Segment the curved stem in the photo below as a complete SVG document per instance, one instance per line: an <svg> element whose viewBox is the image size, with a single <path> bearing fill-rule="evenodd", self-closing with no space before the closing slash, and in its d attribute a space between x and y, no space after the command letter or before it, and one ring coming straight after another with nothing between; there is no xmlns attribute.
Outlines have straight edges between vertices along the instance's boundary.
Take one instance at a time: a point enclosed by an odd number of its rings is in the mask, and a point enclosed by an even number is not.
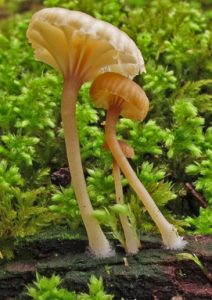
<svg viewBox="0 0 212 300"><path fill-rule="evenodd" d="M135 254L138 252L140 244L137 238L136 239L136 234L132 228L131 225L128 220L128 217L124 215L119 215L120 220L124 233L126 246L126 252L130 254ZM120 169L118 165L114 159L113 161L113 174L115 185L116 199L116 203L119 204L124 204L123 188L122 187Z"/></svg>
<svg viewBox="0 0 212 300"><path fill-rule="evenodd" d="M106 134L106 141L112 153L114 158L131 186L134 190L142 202L161 233L163 240L164 244L169 248L177 249L181 249L185 245L185 241L179 236L174 226L170 224L162 214L153 200L143 185L137 177L134 171L131 167L128 161L124 155L121 149L117 140L116 133L116 124L118 120L120 109L119 107L114 105L110 107L107 114L105 130Z"/></svg>
<svg viewBox="0 0 212 300"><path fill-rule="evenodd" d="M102 257L108 256L112 253L109 244L109 243L99 225L96 219L92 216L93 212L93 209L87 192L85 180L81 161L80 150L78 135L76 121L76 115L75 113L77 96L81 83L76 81L74 78L69 78L64 80L62 99L61 112L65 139L66 149L70 171L71 173L72 182L76 197L79 207L83 222L85 226L88 235L89 245L91 252L97 256Z"/></svg>

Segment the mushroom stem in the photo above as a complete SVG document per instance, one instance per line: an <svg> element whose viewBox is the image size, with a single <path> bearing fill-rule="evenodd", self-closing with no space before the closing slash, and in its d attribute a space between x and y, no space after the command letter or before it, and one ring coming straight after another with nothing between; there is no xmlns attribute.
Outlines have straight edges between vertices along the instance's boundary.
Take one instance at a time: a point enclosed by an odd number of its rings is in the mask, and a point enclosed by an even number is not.
<svg viewBox="0 0 212 300"><path fill-rule="evenodd" d="M117 140L116 133L116 124L118 120L120 111L120 105L111 105L108 110L106 120L105 130L106 136L106 141L112 153L114 158L131 186L134 190L142 202L153 220L157 226L162 236L163 242L166 247L170 249L182 249L186 243L183 238L179 236L175 227L169 223L160 211L155 203L143 185L137 177L134 171L131 167L128 161L124 155Z"/></svg>
<svg viewBox="0 0 212 300"><path fill-rule="evenodd" d="M93 210L88 194L81 161L79 141L78 136L75 113L77 96L79 89L82 83L71 78L69 78L64 80L62 99L61 110L62 120L63 124L66 148L67 156L72 179L72 182L76 197L79 207L83 222L85 226L87 233L89 242L89 246L92 253L99 257L105 257L111 255L111 249L109 243L104 234L97 220L92 216Z"/></svg>
<svg viewBox="0 0 212 300"><path fill-rule="evenodd" d="M119 216L122 227L124 232L126 252L130 254L135 254L139 251L140 243L136 237L135 233L132 228L128 220L128 217L120 214ZM124 204L123 188L122 187L120 169L117 163L116 162L114 158L113 161L113 174L115 185L116 196L116 200L117 204Z"/></svg>

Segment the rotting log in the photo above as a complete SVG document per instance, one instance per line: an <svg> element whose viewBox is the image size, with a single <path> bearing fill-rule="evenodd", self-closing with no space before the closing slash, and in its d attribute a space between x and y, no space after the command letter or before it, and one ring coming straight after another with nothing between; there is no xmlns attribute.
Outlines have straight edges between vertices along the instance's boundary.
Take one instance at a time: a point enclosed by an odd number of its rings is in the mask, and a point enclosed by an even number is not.
<svg viewBox="0 0 212 300"><path fill-rule="evenodd" d="M47 276L54 274L59 274L63 279L63 287L76 292L87 291L87 284L91 275L102 276L104 283L107 292L115 295L115 300L119 300L123 298L126 300L171 300L181 300L188 299L197 300L202 299L207 300L212 299L211 271L212 267L212 236L203 236L187 237L188 243L186 249L182 252L195 253L206 268L208 273L204 274L202 270L192 261L178 261L176 257L177 252L163 249L159 238L146 236L142 237L142 248L138 255L132 256L126 256L122 249L116 245L116 256L104 259L97 259L90 255L86 248L87 243L86 239L68 239L64 233L59 237L54 235L43 238L38 237L32 240L23 240L16 245L14 259L10 261L2 261L0 265L0 300L12 300L10 299L22 300L29 299L26 294L26 285L32 283L35 278L35 272Z"/></svg>

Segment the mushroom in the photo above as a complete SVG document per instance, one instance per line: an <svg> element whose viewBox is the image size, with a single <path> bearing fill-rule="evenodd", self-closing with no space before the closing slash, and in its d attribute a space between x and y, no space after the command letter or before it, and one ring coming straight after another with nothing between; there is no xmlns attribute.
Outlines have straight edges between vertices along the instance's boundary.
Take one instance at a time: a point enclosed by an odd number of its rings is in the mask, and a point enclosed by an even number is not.
<svg viewBox="0 0 212 300"><path fill-rule="evenodd" d="M123 228L125 239L125 248L127 253L130 254L135 254L139 251L140 245L141 247L140 242L137 237L126 215L120 214L119 216L122 228ZM118 204L124 204L123 188L122 187L120 169L118 164L117 164L115 159L113 157L113 174L115 186L116 202ZM134 157L134 149L126 143L123 141L119 140L118 142L121 149L125 157L130 158ZM110 150L106 142L104 145L104 149Z"/></svg>
<svg viewBox="0 0 212 300"><path fill-rule="evenodd" d="M87 233L91 252L100 257L104 257L110 255L111 251L109 243L99 225L93 216L93 209L88 194L81 161L79 141L75 114L77 95L80 88L83 83L89 80L93 80L97 75L108 71L112 71L132 77L145 70L142 56L135 44L126 34L110 24L96 19L84 13L60 8L44 8L33 15L27 31L27 35L28 39L35 51L35 55L36 59L48 64L61 73L64 79L63 86L61 109L62 120L64 132L67 156L72 179L72 183L76 196L80 211Z"/></svg>
<svg viewBox="0 0 212 300"><path fill-rule="evenodd" d="M148 212L160 231L165 246L170 249L182 249L186 243L178 234L174 226L169 223L159 210L155 203L143 185L137 177L134 171L131 167L120 146L116 136L116 124L120 114L125 117L134 120L143 120L147 114L149 105L148 99L143 90L134 82L122 75L111 72L108 72L97 77L92 84L90 91L90 94L94 101L97 107L102 107L107 109L107 113L105 126L106 142L111 151L113 156L129 183L143 203Z"/></svg>

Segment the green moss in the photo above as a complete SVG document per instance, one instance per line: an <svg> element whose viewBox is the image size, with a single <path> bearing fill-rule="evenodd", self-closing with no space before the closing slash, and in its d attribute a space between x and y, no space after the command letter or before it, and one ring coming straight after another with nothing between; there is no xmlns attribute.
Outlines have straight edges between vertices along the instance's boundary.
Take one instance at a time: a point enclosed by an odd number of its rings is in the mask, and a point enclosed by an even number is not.
<svg viewBox="0 0 212 300"><path fill-rule="evenodd" d="M72 189L62 190L52 186L50 182L50 173L67 164L60 114L60 105L62 78L48 66L36 61L33 57L33 52L26 38L26 32L33 9L37 10L41 6L59 6L83 11L117 26L133 38L144 56L147 72L135 79L145 90L150 100L150 111L146 120L142 124L123 119L119 122L118 131L119 137L128 141L135 149L135 158L131 162L138 175L145 183L152 195L160 205L163 212L182 229L183 203L187 203L188 199L184 186L185 182L194 182L197 190L204 195L206 202L211 203L211 189L209 188L212 144L210 136L211 94L211 31L211 11L208 7L208 1L140 0L111 0L97 1L85 0L81 1L47 0L43 1L3 1L2 6L9 14L8 18L1 20L0 47L0 157L1 161L0 172L1 201L0 210L0 238L9 240L38 233L46 228L66 223L72 228L80 229L82 225ZM90 83L86 83L80 91L77 108L77 118L84 169L92 202L96 209L114 204L114 189L111 174L111 156L101 147L104 142L103 123L105 116L104 110L95 110L89 96ZM125 180L123 180L126 201L137 214L136 219L143 217L143 221L137 222L138 230L155 230L154 225L147 216L143 208L136 200ZM174 219L167 207L174 207L173 202L175 197L178 208L173 212L181 214ZM204 214L201 210L200 219L193 218L192 225L197 221L202 224L201 215L210 215L210 207ZM207 224L199 226L198 232L208 232ZM191 208L187 213L194 216ZM20 213L25 210L25 217ZM66 201L70 195L71 201Z"/></svg>

